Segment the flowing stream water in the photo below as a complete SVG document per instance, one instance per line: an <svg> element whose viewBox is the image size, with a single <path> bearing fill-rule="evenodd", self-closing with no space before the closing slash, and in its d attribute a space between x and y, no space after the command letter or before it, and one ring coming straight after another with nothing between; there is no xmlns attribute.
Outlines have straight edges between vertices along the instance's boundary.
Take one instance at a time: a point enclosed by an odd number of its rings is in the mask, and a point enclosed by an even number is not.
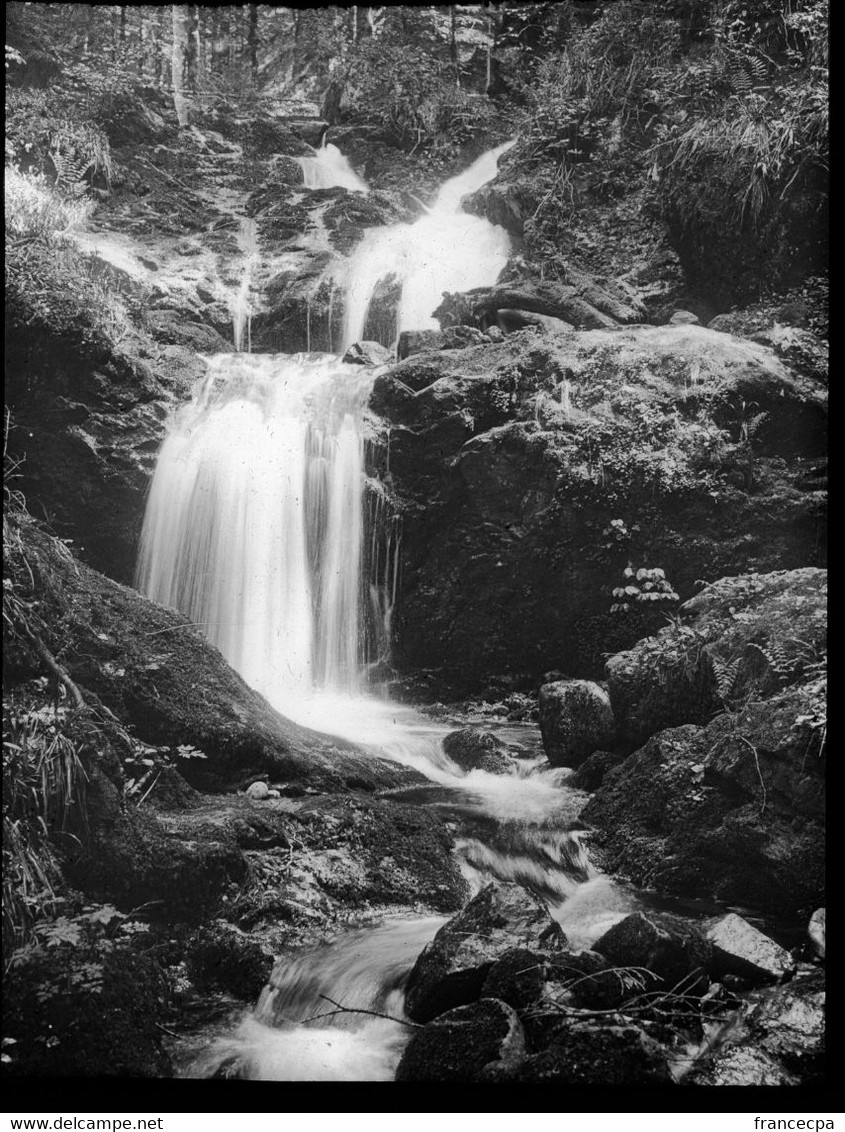
<svg viewBox="0 0 845 1132"><path fill-rule="evenodd" d="M190 402L175 415L157 462L143 528L136 583L145 594L188 615L250 684L286 717L420 770L431 785L407 790L395 804L425 804L465 824L455 852L472 890L494 877L517 881L546 900L576 946L586 946L632 906L632 896L593 869L574 825L583 797L565 787L565 771L550 769L541 756L521 758L510 776L462 770L445 754L441 741L450 728L411 708L389 702L369 683L390 638L390 617L397 600L400 542L394 522L383 521L382 492L366 478L366 448L375 438L367 404L375 373L368 367L346 365L330 354L270 355L239 353L208 357L207 374ZM403 980L444 919L409 915L362 932L348 932L315 953L281 957L256 1008L191 1067L190 1073L294 1080L391 1079L409 1031L400 1022L360 1015L325 1016L324 994L349 1006L403 1018ZM388 275L402 279L399 329L429 327L441 292L494 282L507 257L510 242L504 230L460 211L460 198L491 178L506 144L482 156L464 173L444 185L429 213L414 224L369 231L345 266L347 344L361 335L373 289ZM367 189L335 148L328 145L303 162L307 184ZM253 231L244 231L244 298L256 253ZM246 345L244 307L233 307L237 342ZM536 729L515 730L537 749Z"/></svg>

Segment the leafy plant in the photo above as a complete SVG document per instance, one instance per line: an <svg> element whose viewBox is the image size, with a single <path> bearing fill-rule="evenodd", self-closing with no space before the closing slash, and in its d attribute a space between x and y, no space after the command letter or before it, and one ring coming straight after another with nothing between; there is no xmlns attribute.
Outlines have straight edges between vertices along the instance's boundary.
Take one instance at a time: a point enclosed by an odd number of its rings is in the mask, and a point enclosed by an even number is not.
<svg viewBox="0 0 845 1132"><path fill-rule="evenodd" d="M635 570L630 562L623 572L625 585L614 587L612 594L616 600L611 606L611 613L627 613L635 605L642 604L675 602L681 600L666 578L665 572L660 568L640 568Z"/></svg>

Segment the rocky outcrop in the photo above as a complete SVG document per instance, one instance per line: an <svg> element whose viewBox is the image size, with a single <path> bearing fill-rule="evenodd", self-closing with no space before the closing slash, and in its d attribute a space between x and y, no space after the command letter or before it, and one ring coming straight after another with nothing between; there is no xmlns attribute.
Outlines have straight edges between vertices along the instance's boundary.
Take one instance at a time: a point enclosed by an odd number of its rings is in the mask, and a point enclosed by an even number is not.
<svg viewBox="0 0 845 1132"><path fill-rule="evenodd" d="M409 978L406 991L406 1011L413 1020L426 1022L453 1008L474 1002L479 996L493 965L515 946L542 953L554 953L564 948L566 941L564 934L542 905L517 885L506 885L495 882L490 884L470 902L462 912L447 923L420 954Z"/></svg>
<svg viewBox="0 0 845 1132"><path fill-rule="evenodd" d="M827 577L825 570L811 568L720 579L681 606L682 623L675 623L607 661L608 692L622 736L637 745L661 729L691 722L704 722L725 705L767 695L813 668L826 651Z"/></svg>
<svg viewBox="0 0 845 1132"><path fill-rule="evenodd" d="M613 743L616 731L610 700L605 690L591 681L579 680L567 680L541 685L539 696L539 723L545 750L552 766L577 767L596 751Z"/></svg>
<svg viewBox="0 0 845 1132"><path fill-rule="evenodd" d="M786 986L752 995L750 1008L740 1021L734 1019L728 1041L718 1041L713 1055L703 1051L699 1062L683 1083L691 1085L747 1085L751 1080L757 1085L817 1085L823 1083L825 1072L825 981L822 971L797 977Z"/></svg>
<svg viewBox="0 0 845 1132"><path fill-rule="evenodd" d="M824 889L824 676L812 668L796 684L770 694L766 699L750 699L704 726L689 724L660 732L608 774L581 816L598 828L594 839L608 868L622 870L640 883L686 895L709 896L784 912L809 911L820 903Z"/></svg>
<svg viewBox="0 0 845 1132"><path fill-rule="evenodd" d="M372 471L383 476L403 517L402 596L395 620L394 661L403 674L424 670L436 696L478 693L504 672L530 686L548 669L601 679L605 654L628 646L665 623L666 604L636 600L627 613L611 612L612 590L624 583L625 565L661 568L682 600L693 596L696 582L742 572L801 566L821 561L824 493L803 479L819 460L824 435L824 395L816 384L790 373L769 349L693 325L593 331L541 338L529 330L460 351L429 351L408 357L376 380L370 405L390 429L389 453L374 454Z"/></svg>

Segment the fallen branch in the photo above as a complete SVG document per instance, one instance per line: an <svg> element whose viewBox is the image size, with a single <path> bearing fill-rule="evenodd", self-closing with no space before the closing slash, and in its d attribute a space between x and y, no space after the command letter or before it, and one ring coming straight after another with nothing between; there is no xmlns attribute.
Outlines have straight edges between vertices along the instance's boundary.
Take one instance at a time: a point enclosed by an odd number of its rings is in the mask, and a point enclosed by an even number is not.
<svg viewBox="0 0 845 1132"><path fill-rule="evenodd" d="M78 687L73 681L65 669L60 665L47 648L39 634L32 631L26 624L22 624L23 631L33 645L39 657L56 678L63 684L72 697L77 708L84 709L87 705Z"/></svg>
<svg viewBox="0 0 845 1132"><path fill-rule="evenodd" d="M361 1008L348 1008L337 1002L328 996L321 994L317 996L337 1008L335 1010L312 1016L303 1020L298 1024L303 1025L310 1022L336 1016L340 1014L361 1014L395 1022L411 1028L423 1028L421 1024L413 1022L391 1015Z"/></svg>

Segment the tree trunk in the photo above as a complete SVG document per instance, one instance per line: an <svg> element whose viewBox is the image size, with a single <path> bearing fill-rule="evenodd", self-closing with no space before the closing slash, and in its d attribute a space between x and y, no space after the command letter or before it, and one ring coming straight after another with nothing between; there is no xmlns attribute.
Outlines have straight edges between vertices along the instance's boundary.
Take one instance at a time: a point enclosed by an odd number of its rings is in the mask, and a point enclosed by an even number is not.
<svg viewBox="0 0 845 1132"><path fill-rule="evenodd" d="M449 5L450 25L450 57L454 71L456 87L460 88L460 76L458 52L456 33L456 14L455 5Z"/></svg>
<svg viewBox="0 0 845 1132"><path fill-rule="evenodd" d="M190 20L188 5L172 5L172 43L171 64L174 104L180 128L188 126L188 112L184 92L188 60Z"/></svg>
<svg viewBox="0 0 845 1132"><path fill-rule="evenodd" d="M247 39L250 70L253 81L257 83L258 71L258 4L250 4L248 7L248 16Z"/></svg>

